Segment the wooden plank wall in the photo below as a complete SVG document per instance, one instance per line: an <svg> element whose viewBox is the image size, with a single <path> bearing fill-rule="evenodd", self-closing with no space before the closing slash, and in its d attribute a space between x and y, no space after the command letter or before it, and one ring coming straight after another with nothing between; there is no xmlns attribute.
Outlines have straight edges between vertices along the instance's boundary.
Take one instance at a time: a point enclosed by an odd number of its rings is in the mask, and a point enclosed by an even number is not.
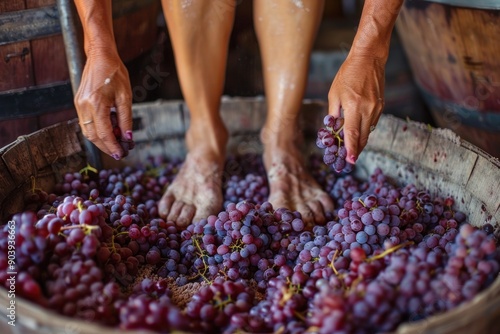
<svg viewBox="0 0 500 334"><path fill-rule="evenodd" d="M17 42L0 46L0 89L0 93L5 91L65 81L69 80L69 74L62 35L58 34L34 40ZM60 121L68 120L76 117L76 111L70 109L36 117L30 117L21 119L0 121L0 148L15 140L17 136L31 133L39 129ZM0 14L12 11L17 11L55 5L56 0L10 0L8 1L0 1ZM22 52L25 47L29 50L29 54L25 56L24 60L19 57L12 57L7 63L4 59L7 54Z"/></svg>

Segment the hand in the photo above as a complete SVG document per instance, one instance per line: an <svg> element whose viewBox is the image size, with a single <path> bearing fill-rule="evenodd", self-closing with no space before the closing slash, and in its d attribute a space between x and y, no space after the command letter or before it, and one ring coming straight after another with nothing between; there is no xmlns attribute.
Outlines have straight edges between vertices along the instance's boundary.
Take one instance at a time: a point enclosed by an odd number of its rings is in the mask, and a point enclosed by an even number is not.
<svg viewBox="0 0 500 334"><path fill-rule="evenodd" d="M118 139L122 138L127 142L132 142L132 94L127 70L115 50L94 50L87 55L87 61L83 73L81 83L75 98L75 104L83 134L101 150L117 160L122 158L128 154L127 145L121 145ZM112 107L116 108L119 131L114 133L109 111Z"/></svg>
<svg viewBox="0 0 500 334"><path fill-rule="evenodd" d="M354 164L362 150L366 146L370 132L377 123L381 114L384 105L383 98L384 98L385 62L372 56L364 55L360 56L350 54L340 68L331 86L328 97L329 101L329 114L337 118L341 116L341 110L343 110L345 120L344 123L344 134L345 144L347 151L347 162Z"/></svg>

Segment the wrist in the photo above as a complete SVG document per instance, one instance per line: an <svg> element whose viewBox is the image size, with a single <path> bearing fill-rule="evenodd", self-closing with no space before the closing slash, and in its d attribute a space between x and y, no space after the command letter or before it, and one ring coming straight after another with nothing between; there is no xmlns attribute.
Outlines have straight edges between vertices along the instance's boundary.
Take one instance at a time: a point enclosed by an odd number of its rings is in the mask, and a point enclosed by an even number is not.
<svg viewBox="0 0 500 334"><path fill-rule="evenodd" d="M85 44L85 53L87 57L100 56L104 56L119 57L115 41L113 40L98 40L100 41L90 42Z"/></svg>
<svg viewBox="0 0 500 334"><path fill-rule="evenodd" d="M392 32L402 4L403 0L366 0L364 6L357 32L353 42L352 49L353 53L361 55L368 55L384 61L388 59L389 49Z"/></svg>
<svg viewBox="0 0 500 334"><path fill-rule="evenodd" d="M368 44L356 45L354 42L349 54L350 57L363 58L370 58L377 61L378 63L385 64L387 61L389 54L389 46L390 42L383 41L379 40L373 40L373 44Z"/></svg>

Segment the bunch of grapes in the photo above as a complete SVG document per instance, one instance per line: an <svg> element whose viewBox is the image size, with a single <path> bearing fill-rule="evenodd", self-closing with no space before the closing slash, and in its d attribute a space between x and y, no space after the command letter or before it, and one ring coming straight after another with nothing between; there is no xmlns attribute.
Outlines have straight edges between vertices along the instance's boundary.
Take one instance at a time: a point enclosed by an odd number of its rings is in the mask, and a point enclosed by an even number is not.
<svg viewBox="0 0 500 334"><path fill-rule="evenodd" d="M349 271L339 270L329 278L323 278L315 282L320 291L314 297L308 324L318 333L349 332L371 333L378 331L393 331L401 321L412 321L452 309L463 302L470 299L493 280L498 264L498 254L493 235L481 230L474 229L471 225L464 224L454 236L447 236L446 243L454 250L448 255L441 246L429 242L429 237L419 242L416 247L387 249L382 252L377 250L372 257L368 257L362 248L354 248L350 254L351 262ZM476 266L468 266L464 265L464 258L468 258L468 262ZM361 266L374 266L371 273ZM480 270L477 264L482 263ZM382 254L384 261L380 261Z"/></svg>
<svg viewBox="0 0 500 334"><path fill-rule="evenodd" d="M254 304L254 292L242 281L236 282L228 281L220 278L215 280L208 286L204 286L194 295L192 299L187 305L185 311L188 317L196 323L200 330L210 332L217 331L217 329L225 327L230 321L234 322L233 317L237 318L238 315L249 311Z"/></svg>
<svg viewBox="0 0 500 334"><path fill-rule="evenodd" d="M243 178L235 175L230 178L226 185L224 197L225 203L225 208L230 203L237 203L243 201L247 201L255 204L264 202L267 200L269 191L266 177L258 175L248 174Z"/></svg>
<svg viewBox="0 0 500 334"><path fill-rule="evenodd" d="M134 287L132 294L126 299L121 299L115 302L115 308L119 311L120 327L124 329L139 329L146 328L160 332L169 332L175 330L188 330L193 329L188 318L175 304L172 300L172 291L168 288L169 282L165 279L160 279L156 281L149 278L143 278Z"/></svg>
<svg viewBox="0 0 500 334"><path fill-rule="evenodd" d="M304 224L301 219L288 210L274 211L272 206L268 201L257 206L247 201L236 204L230 203L227 208L216 216L210 216L195 223L181 234L186 240L181 243L181 257L186 258L194 258L193 267L193 274L200 275L209 281L221 275L228 279L235 281L241 278L248 279L252 277L264 288L268 279L277 275L273 267L275 265L276 255L273 251L278 251L282 238L288 238L288 234L304 229ZM285 260L278 257L278 266L284 265ZM177 270L174 266L170 270Z"/></svg>
<svg viewBox="0 0 500 334"><path fill-rule="evenodd" d="M326 115L323 121L325 127L318 130L316 144L320 148L325 150L324 153L323 160L325 164L330 166L338 173L342 172L347 173L351 172L353 168L352 164L346 162L347 152L344 141L344 133L343 129L344 121L344 117L335 118L330 115Z"/></svg>
<svg viewBox="0 0 500 334"><path fill-rule="evenodd" d="M15 289L18 294L29 297L30 299L43 305L46 301L42 293L42 290L37 282L42 276L42 272L40 268L46 258L45 253L49 242L44 233L37 230L35 226L37 219L36 215L32 212L24 212L21 214L16 214L9 222L1 227L0 232L0 281L7 289L11 285L15 285ZM19 273L14 281L11 280L12 273Z"/></svg>

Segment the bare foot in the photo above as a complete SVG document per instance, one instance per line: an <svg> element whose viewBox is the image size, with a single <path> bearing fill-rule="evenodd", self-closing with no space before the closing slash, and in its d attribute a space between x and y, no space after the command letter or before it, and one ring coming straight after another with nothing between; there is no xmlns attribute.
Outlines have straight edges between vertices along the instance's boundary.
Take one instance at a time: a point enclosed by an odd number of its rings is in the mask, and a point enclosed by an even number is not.
<svg viewBox="0 0 500 334"><path fill-rule="evenodd" d="M159 208L160 216L168 220L174 221L178 227L187 227L191 222L207 217L212 214L217 214L222 207L223 201L222 188L221 181L224 158L225 143L227 140L227 135L224 128L215 131L216 135L213 141L207 138L207 130L210 132L210 128L203 131L195 131L191 128L187 136L187 145L190 149L180 170L173 182L167 189L159 203ZM195 138L201 135L206 137L202 138Z"/></svg>
<svg viewBox="0 0 500 334"><path fill-rule="evenodd" d="M333 201L327 193L323 191L319 185L307 171L302 160L302 155L296 145L287 143L286 147L280 147L277 145L265 144L264 161L268 177L270 188L269 202L272 203L275 209L283 207L300 212L305 223L309 224L316 223L326 223L325 212L333 212L334 206Z"/></svg>

